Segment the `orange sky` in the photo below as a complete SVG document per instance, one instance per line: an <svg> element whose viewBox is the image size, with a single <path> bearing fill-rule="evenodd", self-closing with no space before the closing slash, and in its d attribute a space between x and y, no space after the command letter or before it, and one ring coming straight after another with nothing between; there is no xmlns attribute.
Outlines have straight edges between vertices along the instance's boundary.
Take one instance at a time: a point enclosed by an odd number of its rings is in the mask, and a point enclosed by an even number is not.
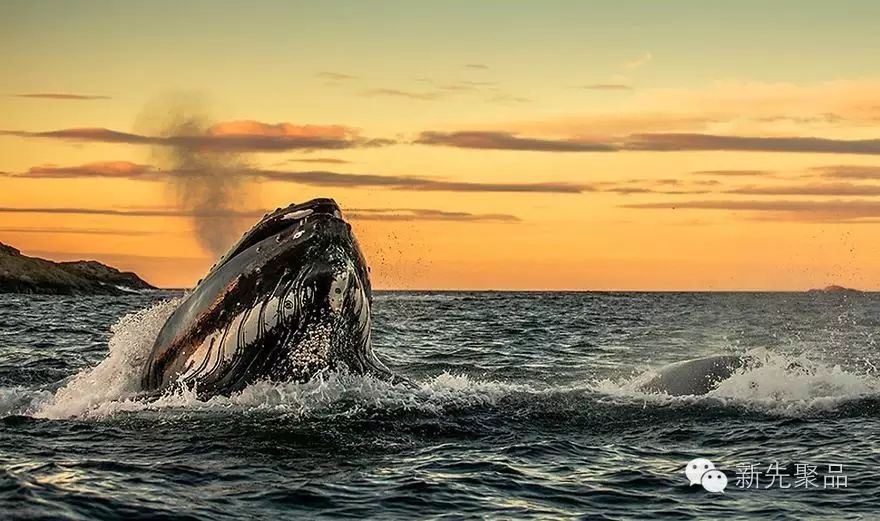
<svg viewBox="0 0 880 521"><path fill-rule="evenodd" d="M876 3L852 1L845 10L822 4L745 2L725 6L685 1L663 9L648 3L561 1L520 5L502 2L339 3L257 3L244 13L233 4L171 6L97 3L11 2L0 5L0 42L22 51L0 56L5 82L0 104L0 239L30 254L56 259L96 258L166 287L188 287L203 275L218 253L268 209L319 196L336 198L355 226L378 288L497 289L793 290L835 284L880 290L880 77Z"/></svg>

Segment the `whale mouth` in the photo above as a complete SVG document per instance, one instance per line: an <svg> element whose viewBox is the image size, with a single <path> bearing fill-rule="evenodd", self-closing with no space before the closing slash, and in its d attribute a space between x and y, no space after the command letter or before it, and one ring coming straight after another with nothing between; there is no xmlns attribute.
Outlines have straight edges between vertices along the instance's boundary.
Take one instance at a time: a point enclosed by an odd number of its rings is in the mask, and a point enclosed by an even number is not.
<svg viewBox="0 0 880 521"><path fill-rule="evenodd" d="M329 217L343 221L342 213L338 205L332 198L317 198L304 203L294 204L276 210L265 215L257 225L243 235L241 239L212 267L211 271L215 271L241 253L261 242L274 236L290 235L291 231L301 226L312 219Z"/></svg>

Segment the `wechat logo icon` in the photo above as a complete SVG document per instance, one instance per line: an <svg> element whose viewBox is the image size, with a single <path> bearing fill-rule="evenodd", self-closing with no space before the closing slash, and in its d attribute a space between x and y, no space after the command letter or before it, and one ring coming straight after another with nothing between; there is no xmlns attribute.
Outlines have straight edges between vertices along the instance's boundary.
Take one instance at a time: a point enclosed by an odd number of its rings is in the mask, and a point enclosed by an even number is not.
<svg viewBox="0 0 880 521"><path fill-rule="evenodd" d="M697 458L689 461L685 468L685 474L691 486L697 484L702 485L705 490L715 493L723 493L728 483L727 476L723 471L716 469L715 465L709 460L704 458Z"/></svg>

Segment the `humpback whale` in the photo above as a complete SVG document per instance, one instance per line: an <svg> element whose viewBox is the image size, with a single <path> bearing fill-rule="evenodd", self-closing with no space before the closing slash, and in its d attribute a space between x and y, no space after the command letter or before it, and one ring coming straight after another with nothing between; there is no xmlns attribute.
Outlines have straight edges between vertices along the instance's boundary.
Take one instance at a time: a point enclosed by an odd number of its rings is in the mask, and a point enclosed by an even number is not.
<svg viewBox="0 0 880 521"><path fill-rule="evenodd" d="M367 264L349 224L345 221L337 204L331 199L316 199L305 203L291 205L266 215L230 249L183 299L161 328L146 363L141 380L143 390L161 392L177 384L194 390L200 398L233 393L257 381L306 381L324 369L339 369L394 380L393 376L371 349L371 288Z"/></svg>
<svg viewBox="0 0 880 521"><path fill-rule="evenodd" d="M716 355L707 357L673 363L666 366L655 372L647 373L643 381L637 384L638 389L643 392L656 393L665 393L673 396L694 395L701 395L706 394L716 388L720 383L733 375L736 371L755 362L750 356L724 355Z"/></svg>

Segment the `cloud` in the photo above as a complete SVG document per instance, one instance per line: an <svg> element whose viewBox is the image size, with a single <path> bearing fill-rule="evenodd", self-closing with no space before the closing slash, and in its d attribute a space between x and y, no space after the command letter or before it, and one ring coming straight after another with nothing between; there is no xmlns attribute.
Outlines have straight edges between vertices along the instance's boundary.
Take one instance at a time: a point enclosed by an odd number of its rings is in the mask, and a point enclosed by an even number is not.
<svg viewBox="0 0 880 521"><path fill-rule="evenodd" d="M464 67L468 69L477 70L488 70L489 68L487 65L478 63L471 63L469 64L465 64Z"/></svg>
<svg viewBox="0 0 880 521"><path fill-rule="evenodd" d="M454 212L442 210L426 209L411 209L404 208L400 209L352 209L344 212L346 216L356 220L403 221L474 221L505 222L510 223L521 221L518 217L507 214L477 214L466 212Z"/></svg>
<svg viewBox="0 0 880 521"><path fill-rule="evenodd" d="M249 174L265 180L300 183L316 186L343 187L378 187L402 190L423 191L474 192L540 193L575 194L590 190L587 186L575 184L550 182L528 183L487 183L450 181L418 177L376 175L378 174L355 174L321 171L301 171L295 172L268 170L254 170Z"/></svg>
<svg viewBox="0 0 880 521"><path fill-rule="evenodd" d="M389 88L377 88L373 89L369 89L361 92L361 96L372 97L396 97L416 100L427 101L440 99L444 94L440 92L427 92L411 91Z"/></svg>
<svg viewBox="0 0 880 521"><path fill-rule="evenodd" d="M600 190L604 192L616 193L622 195L645 194L683 195L696 195L710 193L708 190L690 190L684 189L680 190L664 189L659 189L641 186L614 186Z"/></svg>
<svg viewBox="0 0 880 521"><path fill-rule="evenodd" d="M784 186L753 186L737 188L725 191L727 193L753 195L798 195L821 196L875 196L880 195L880 185L863 185L847 183L819 183L815 184Z"/></svg>
<svg viewBox="0 0 880 521"><path fill-rule="evenodd" d="M529 98L501 92L497 92L489 97L486 101L494 103L507 104L515 104L528 103L533 101Z"/></svg>
<svg viewBox="0 0 880 521"><path fill-rule="evenodd" d="M687 182L677 179L632 179L615 182L610 182L598 183L591 185L594 191L610 193L615 193L621 195L648 194L681 195L693 195L710 193L704 186L710 186L705 183L697 181L695 182Z"/></svg>
<svg viewBox="0 0 880 521"><path fill-rule="evenodd" d="M336 82L341 81L347 81L357 79L357 77L352 75L337 72L329 71L323 71L316 74L317 77L327 80Z"/></svg>
<svg viewBox="0 0 880 521"><path fill-rule="evenodd" d="M732 170L703 170L691 172L693 173L691 174L709 176L732 177L762 177L774 175L774 172L766 170L742 170L734 169Z"/></svg>
<svg viewBox="0 0 880 521"><path fill-rule="evenodd" d="M63 179L61 178L95 177L141 179L153 177L158 180L163 174L150 165L139 164L127 161L108 161L104 162L94 162L81 165L71 166L42 165L29 168L26 173L16 177Z"/></svg>
<svg viewBox="0 0 880 521"><path fill-rule="evenodd" d="M774 215L778 218L801 221L838 223L853 222L863 222L862 219L880 218L880 201L872 200L832 200L828 201L762 200L699 200L689 201L646 203L623 205L624 208L637 209L683 209L762 212Z"/></svg>
<svg viewBox="0 0 880 521"><path fill-rule="evenodd" d="M600 113L588 115L575 115L555 116L537 120L514 121L485 126L479 130L510 132L517 134L533 134L557 136L566 136L602 142L614 141L616 136L625 136L635 132L650 132L687 131L707 128L716 122L715 116L710 113L691 114L687 113L671 113L651 108L637 113L618 112L612 113Z"/></svg>
<svg viewBox="0 0 880 521"><path fill-rule="evenodd" d="M880 155L880 139L849 140L812 137L772 137L721 135L690 133L653 133L633 134L621 140L609 140L604 142L573 138L565 139L551 139L519 137L513 133L501 131L467 131L441 132L425 131L414 142L418 144L449 146L461 148L541 151L550 152L644 151L665 152L688 151L741 151ZM758 171L701 171L705 172L725 172L730 175L734 172L747 172L751 175Z"/></svg>
<svg viewBox="0 0 880 521"><path fill-rule="evenodd" d="M361 91L359 95L367 97L390 97L421 101L435 101L444 100L463 95L480 96L487 103L513 104L526 103L532 101L528 98L503 91L497 82L491 81L477 81L465 80L450 82L441 82L428 78L420 78L416 80L431 85L430 90L413 90L394 88L374 88Z"/></svg>
<svg viewBox="0 0 880 521"><path fill-rule="evenodd" d="M234 136L279 137L302 137L349 138L357 135L357 131L349 127L338 125L297 125L285 122L272 124L251 120L236 120L217 123L207 129L207 135L221 137Z"/></svg>
<svg viewBox="0 0 880 521"><path fill-rule="evenodd" d="M239 217L244 218L261 217L265 212L253 210L248 211L232 210L204 211L180 210L164 208L116 209L102 209L75 207L0 207L0 213L15 214L31 214L35 213L50 214L95 215L126 217L191 217L195 216L207 218L222 218Z"/></svg>
<svg viewBox="0 0 880 521"><path fill-rule="evenodd" d="M615 151L614 147L607 144L573 140L559 140L519 137L511 133L486 131L461 131L448 133L427 131L420 134L414 143L426 145L446 146L475 149L516 150L522 150L552 152L582 152Z"/></svg>
<svg viewBox="0 0 880 521"><path fill-rule="evenodd" d="M286 163L298 162L305 163L313 163L336 164L349 164L352 162L350 161L337 158L322 157L317 158L298 158L288 159Z"/></svg>
<svg viewBox="0 0 880 521"><path fill-rule="evenodd" d="M268 210L222 210L214 212L207 212L179 210L164 208L112 209L104 209L69 207L0 207L0 213L58 214L81 215L100 215L118 217L187 217L234 218L262 218ZM381 209L359 209L344 210L345 217L355 220L382 221L463 221L519 222L520 218L507 214L479 214L431 209L399 208ZM120 234L127 234L124 230Z"/></svg>
<svg viewBox="0 0 880 521"><path fill-rule="evenodd" d="M271 124L247 120L218 123L208 128L206 132L198 134L178 134L167 136L150 136L116 131L103 128L73 128L41 132L33 132L14 130L0 130L0 135L34 138L92 142L168 146L215 152L274 152L296 150L339 149L383 146L393 144L391 140L362 138L356 130L339 125L321 126L284 123Z"/></svg>
<svg viewBox="0 0 880 521"><path fill-rule="evenodd" d="M286 182L325 187L379 188L419 191L535 193L576 194L591 190L585 185L556 182L521 183L499 183L452 181L425 177L343 173L319 170L309 171L294 171L246 168L236 169L223 173L241 180ZM31 168L26 172L12 177L24 179L122 178L149 181L166 181L170 179L210 178L214 173L196 169L160 170L151 166L124 161L108 161L72 166L43 165Z"/></svg>
<svg viewBox="0 0 880 521"><path fill-rule="evenodd" d="M652 60L653 56L651 52L646 52L635 59L631 61L626 62L621 66L626 69L635 69L640 67L646 64Z"/></svg>
<svg viewBox="0 0 880 521"><path fill-rule="evenodd" d="M809 172L817 173L823 176L838 179L853 179L880 180L880 166L862 165L830 165L811 168Z"/></svg>
<svg viewBox="0 0 880 521"><path fill-rule="evenodd" d="M626 84L618 83L598 83L596 84L590 84L581 86L576 88L591 90L619 91L629 90L632 90L632 86Z"/></svg>
<svg viewBox="0 0 880 521"><path fill-rule="evenodd" d="M13 95L16 97L25 98L45 99L64 100L78 100L82 101L89 100L98 100L111 99L111 97L103 95L87 95L67 93L22 93Z"/></svg>
<svg viewBox="0 0 880 521"><path fill-rule="evenodd" d="M630 135L623 147L629 150L652 151L755 151L809 153L859 154L874 155L880 154L880 139L848 140L811 137L771 137L735 136L687 133L651 133Z"/></svg>
<svg viewBox="0 0 880 521"><path fill-rule="evenodd" d="M497 120L467 129L495 130L527 135L566 136L602 141L632 134L658 132L689 132L724 135L763 135L772 136L823 135L836 138L870 138L880 122L880 105L877 94L880 90L880 77L871 79L847 80L801 83L727 81L691 88L654 88L642 86L628 94L626 105L610 112L588 112L574 105L556 115L538 115L530 119ZM626 79L610 78L605 83L630 83Z"/></svg>
<svg viewBox="0 0 880 521"><path fill-rule="evenodd" d="M88 228L53 228L49 227L37 228L20 228L8 227L6 228L0 228L0 233L48 234L100 235L137 236L159 235L162 232L153 231L118 229Z"/></svg>

